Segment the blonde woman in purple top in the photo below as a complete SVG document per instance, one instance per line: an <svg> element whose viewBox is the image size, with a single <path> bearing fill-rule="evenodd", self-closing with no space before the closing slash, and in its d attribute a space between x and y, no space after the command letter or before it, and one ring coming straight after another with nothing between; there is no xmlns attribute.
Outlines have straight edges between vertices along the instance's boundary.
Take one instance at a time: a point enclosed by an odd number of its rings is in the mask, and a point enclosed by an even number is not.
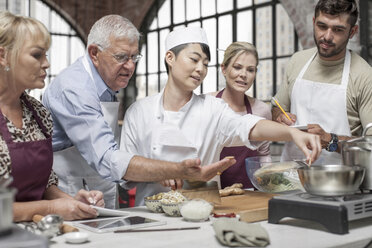
<svg viewBox="0 0 372 248"><path fill-rule="evenodd" d="M224 54L224 58L221 65L221 69L226 81L226 88L211 94L218 98L222 98L235 112L242 115L251 114L257 115L265 118L271 120L271 111L269 106L260 100L248 96L244 93L252 86L256 76L258 61L258 54L255 46L247 42L234 42L228 46ZM253 186L248 177L245 168L245 158L248 157L270 155L269 146L271 142L265 142L256 150L252 150L245 146L229 147L225 147L220 154L221 159L227 156L234 156L238 162L223 172L220 177L221 183L221 187L229 186L235 183L242 183L244 188L252 188Z"/></svg>

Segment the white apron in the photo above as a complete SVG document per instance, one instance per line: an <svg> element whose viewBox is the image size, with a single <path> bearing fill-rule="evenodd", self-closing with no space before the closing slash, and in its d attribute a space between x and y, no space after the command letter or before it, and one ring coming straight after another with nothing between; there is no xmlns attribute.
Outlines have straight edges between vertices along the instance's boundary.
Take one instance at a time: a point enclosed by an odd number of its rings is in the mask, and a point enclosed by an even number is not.
<svg viewBox="0 0 372 248"><path fill-rule="evenodd" d="M347 49L345 59L341 84L332 84L316 82L303 79L303 76L317 53L314 54L302 69L294 84L291 96L291 113L295 114L297 117L296 125L318 124L328 133L334 133L338 135L349 136L351 135L348 121L346 103L346 93L350 68L351 57L349 49L348 51ZM282 156L282 160L288 160L304 158L304 155L300 149L292 142L287 142L285 145ZM316 164L341 164L341 154L334 152L329 152L323 149L319 159L316 162Z"/></svg>
<svg viewBox="0 0 372 248"><path fill-rule="evenodd" d="M174 119L175 114L169 119L165 112L163 116L156 119L154 131L152 134L151 157L153 159L176 162L180 162L185 159L198 158L198 150L184 133L180 130L179 126L182 120ZM148 183L142 183L137 186L136 197L136 206L140 205L144 205L144 197L153 195L162 192L166 192L171 189L163 186L157 182L150 182Z"/></svg>
<svg viewBox="0 0 372 248"><path fill-rule="evenodd" d="M116 183L104 179L99 175L97 171L92 168L81 155L74 145L71 147L61 151L54 152L54 158L53 169L59 177L59 182L58 187L63 191L71 195L75 195L79 190L83 188L82 178L85 179L90 190L97 190L102 191L104 195L105 207L113 209L117 207L118 203L117 198L117 187ZM102 111L106 122L108 123L115 135L115 141L118 142L119 135L118 116L119 102L101 102ZM82 61L85 68L93 80L93 76L86 57L84 57Z"/></svg>

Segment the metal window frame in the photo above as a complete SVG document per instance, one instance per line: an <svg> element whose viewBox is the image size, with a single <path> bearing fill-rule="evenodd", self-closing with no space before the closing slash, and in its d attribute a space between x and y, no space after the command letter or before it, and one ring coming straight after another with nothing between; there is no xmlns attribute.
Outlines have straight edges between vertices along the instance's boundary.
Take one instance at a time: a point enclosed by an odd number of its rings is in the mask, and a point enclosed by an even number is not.
<svg viewBox="0 0 372 248"><path fill-rule="evenodd" d="M272 22L272 35L273 39L272 46L272 56L268 57L260 58L260 61L271 60L273 64L272 77L272 86L273 94L275 94L277 90L276 82L277 80L277 60L281 58L288 58L292 56L292 54L278 56L276 53L276 22L274 21L276 18L276 6L281 2L278 0L271 0L267 2L256 4L254 0L252 2L253 5L238 9L237 4L237 0L233 0L233 9L219 13L217 13L217 0L215 0L215 9L214 14L202 17L201 12L202 11L201 0L199 2L200 17L192 20L186 20L187 15L186 0L184 0L185 12L185 21L175 24L173 18L174 14L173 10L174 0L170 0L170 24L160 28L157 22L156 28L152 29L149 28L155 17L158 23L158 12L165 0L155 0L153 5L148 14L145 18L140 30L144 37L140 44L140 50L143 44L146 44L146 54L145 73L137 73L133 76L144 76L146 81L146 96L148 96L148 76L157 74L158 78L158 90L160 93L160 82L161 74L165 72L160 70L160 63L162 63L162 59L159 55L158 66L158 71L149 73L148 70L148 54L147 35L151 32L157 32L158 43L157 46L159 52L160 50L160 31L163 30L168 29L172 31L174 27L182 25L188 26L189 23L200 22L201 27L204 20L212 19L212 18L216 20L216 42L218 48L219 36L219 29L218 31L219 19L222 16L231 15L232 19L232 40L233 42L237 40L237 14L244 11L251 10L252 12L252 21L253 43L256 47L256 35L257 31L255 19L256 19L256 13L257 9L263 8L271 5L271 8L273 21ZM219 80L219 76L218 69L220 65L218 62L220 54L216 50L215 54L216 58L216 63L208 66L216 68L216 89L219 90L218 84ZM298 37L294 28L294 52L298 51ZM256 82L253 83L253 97L257 96ZM203 83L200 88L202 94L203 92ZM136 95L138 95L138 90L136 86ZM136 82L136 78L134 78L134 82Z"/></svg>
<svg viewBox="0 0 372 248"><path fill-rule="evenodd" d="M45 1L41 0L27 0L28 2L28 11L27 16L34 17L32 16L31 15L31 3L37 1L43 4L49 8L48 11L48 20L49 24L51 24L53 19L51 15L53 10L56 14L57 14L69 25L70 29L70 30L74 30L75 34L59 32L50 32L50 33L52 40L54 36L59 36L68 37L67 46L67 63L71 65L71 46L72 38L74 37L78 38L82 41L84 45L86 45L85 41L74 28L71 24L69 20L67 20L64 16L59 14L59 11ZM48 73L47 76L49 82L51 82L51 79L58 75ZM53 65L53 60L50 55L48 59L49 60L50 66L51 68ZM9 0L6 0L5 4L6 10L9 10ZM48 71L51 71L50 67Z"/></svg>

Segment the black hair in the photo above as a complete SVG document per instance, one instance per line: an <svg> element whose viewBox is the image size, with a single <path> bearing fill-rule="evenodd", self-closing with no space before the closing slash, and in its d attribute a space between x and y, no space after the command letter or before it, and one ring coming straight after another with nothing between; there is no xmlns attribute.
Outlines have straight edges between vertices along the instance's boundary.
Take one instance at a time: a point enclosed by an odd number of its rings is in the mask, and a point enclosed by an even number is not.
<svg viewBox="0 0 372 248"><path fill-rule="evenodd" d="M188 43L186 44L182 44L172 48L169 50L172 51L175 55L177 59L178 54L185 48L188 47L186 46L193 43ZM210 50L208 45L203 43L195 43L200 45L203 53L207 56L208 60L210 61L211 56L210 55ZM168 65L165 59L164 60L165 65L166 69L168 75L169 74L169 70Z"/></svg>
<svg viewBox="0 0 372 248"><path fill-rule="evenodd" d="M345 13L349 15L349 19L348 20L349 24L353 27L356 23L358 19L358 8L357 4L355 0L319 0L315 8L315 18L319 16L320 12L331 15L339 15L343 13Z"/></svg>

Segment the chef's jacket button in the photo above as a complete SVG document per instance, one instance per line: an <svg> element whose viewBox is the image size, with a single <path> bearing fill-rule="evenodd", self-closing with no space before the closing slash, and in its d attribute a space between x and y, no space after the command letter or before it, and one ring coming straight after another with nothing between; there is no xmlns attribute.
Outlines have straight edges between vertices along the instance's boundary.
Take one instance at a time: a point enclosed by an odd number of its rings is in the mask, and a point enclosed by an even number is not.
<svg viewBox="0 0 372 248"><path fill-rule="evenodd" d="M160 119L160 116L158 116L157 119Z"/></svg>
<svg viewBox="0 0 372 248"><path fill-rule="evenodd" d="M153 150L156 150L156 147L153 147Z"/></svg>

